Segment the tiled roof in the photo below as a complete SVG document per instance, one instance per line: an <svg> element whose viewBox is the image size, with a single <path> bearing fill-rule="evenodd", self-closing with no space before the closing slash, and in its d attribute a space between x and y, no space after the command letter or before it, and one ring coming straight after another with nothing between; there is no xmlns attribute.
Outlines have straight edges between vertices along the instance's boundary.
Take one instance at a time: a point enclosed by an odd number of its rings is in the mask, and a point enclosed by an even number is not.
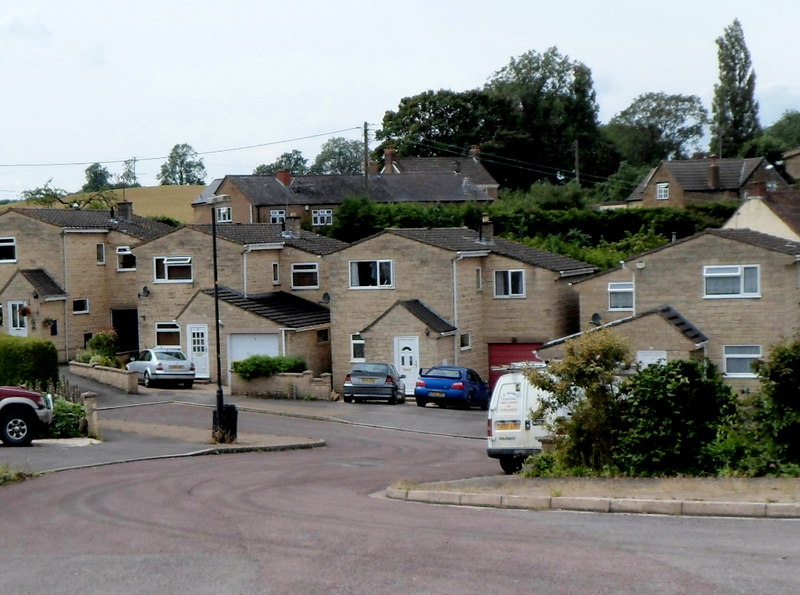
<svg viewBox="0 0 800 595"><path fill-rule="evenodd" d="M748 229L710 229L702 233L720 237L752 245L769 250L795 256L800 254L800 242L794 241L779 237Z"/></svg>
<svg viewBox="0 0 800 595"><path fill-rule="evenodd" d="M303 230L296 232L284 232L282 224L254 223L250 224L234 223L216 224L217 236L242 245L257 244L281 243L306 252L319 255L329 254L347 246L347 243L311 232ZM212 224L195 224L188 227L210 235L212 231Z"/></svg>
<svg viewBox="0 0 800 595"><path fill-rule="evenodd" d="M800 234L800 191L796 190L782 190L780 191L772 191L764 198L760 199L767 206L795 233Z"/></svg>
<svg viewBox="0 0 800 595"><path fill-rule="evenodd" d="M717 159L719 170L719 188L713 188L709 187L709 169L712 159L694 159L665 161L664 163L684 191L738 190L745 184L753 173L764 161L763 157L755 158L723 158Z"/></svg>
<svg viewBox="0 0 800 595"><path fill-rule="evenodd" d="M23 269L19 271L30 283L33 288L38 294L40 298L64 297L68 294L45 269L39 268L35 269Z"/></svg>
<svg viewBox="0 0 800 595"><path fill-rule="evenodd" d="M415 173L419 174L440 173L452 174L459 173L467 176L469 180L479 185L491 185L498 186L497 182L480 162L472 157L455 156L453 157L411 157L395 158L393 162L399 172L403 174Z"/></svg>
<svg viewBox="0 0 800 595"><path fill-rule="evenodd" d="M127 219L112 218L112 212L108 210L78 209L64 209L44 208L40 209L28 208L11 208L8 212L16 212L62 228L107 231L115 230L143 240L153 239L175 229L163 223L135 215Z"/></svg>
<svg viewBox="0 0 800 595"><path fill-rule="evenodd" d="M382 319L386 317L392 310L399 307L403 307L422 322L433 331L440 334L453 332L458 329L444 318L434 311L419 299L413 299L409 300L401 300L396 302L388 309L360 332L365 332L375 325Z"/></svg>
<svg viewBox="0 0 800 595"><path fill-rule="evenodd" d="M232 183L256 206L325 205L342 203L348 197L365 195L365 179L363 175L309 175L295 176L288 188L273 176L233 175L225 177ZM370 175L368 179L369 197L375 203L393 202L437 202L492 201L491 197L463 174L422 173L401 175ZM205 192L192 204L201 204L210 193ZM215 179L216 188L220 187Z"/></svg>
<svg viewBox="0 0 800 595"><path fill-rule="evenodd" d="M595 267L587 263L574 259L527 246L501 238L495 237L488 241L483 241L476 231L463 227L457 228L425 228L387 229L384 233L390 233L448 250L460 252L477 251L486 251L508 257L535 266L558 272L563 275L589 274L595 272Z"/></svg>
<svg viewBox="0 0 800 595"><path fill-rule="evenodd" d="M284 327L298 329L330 324L330 312L328 308L320 304L312 302L286 292L272 292L246 296L239 292L224 286L219 286L219 299L236 307L273 321ZM213 289L203 289L203 293L213 297L214 293Z"/></svg>

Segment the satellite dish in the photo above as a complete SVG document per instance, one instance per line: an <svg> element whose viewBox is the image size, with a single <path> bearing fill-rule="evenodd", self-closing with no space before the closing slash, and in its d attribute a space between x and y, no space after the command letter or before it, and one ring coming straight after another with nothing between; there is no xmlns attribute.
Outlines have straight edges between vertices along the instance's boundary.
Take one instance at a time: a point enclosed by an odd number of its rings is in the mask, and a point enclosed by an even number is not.
<svg viewBox="0 0 800 595"><path fill-rule="evenodd" d="M324 304L329 304L331 299L330 295L328 292L324 292L322 296L320 302Z"/></svg>
<svg viewBox="0 0 800 595"><path fill-rule="evenodd" d="M600 313L593 313L591 317L591 323L596 326L600 326L602 322Z"/></svg>

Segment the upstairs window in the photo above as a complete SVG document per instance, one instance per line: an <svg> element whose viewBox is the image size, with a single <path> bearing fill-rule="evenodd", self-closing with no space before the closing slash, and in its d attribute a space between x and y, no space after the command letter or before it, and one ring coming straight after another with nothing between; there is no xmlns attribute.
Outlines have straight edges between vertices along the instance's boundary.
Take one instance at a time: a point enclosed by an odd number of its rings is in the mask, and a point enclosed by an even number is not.
<svg viewBox="0 0 800 595"><path fill-rule="evenodd" d="M661 182L656 185L656 200L665 200L669 199L670 195L669 182Z"/></svg>
<svg viewBox="0 0 800 595"><path fill-rule="evenodd" d="M499 298L520 297L525 297L524 276L524 270L497 270L494 275L495 285L494 292L494 296Z"/></svg>
<svg viewBox="0 0 800 595"><path fill-rule="evenodd" d="M13 263L17 261L15 237L0 237L0 263Z"/></svg>
<svg viewBox="0 0 800 595"><path fill-rule="evenodd" d="M350 261L350 288L356 288L388 287L393 286L393 264L391 260L371 260L367 261Z"/></svg>
<svg viewBox="0 0 800 595"><path fill-rule="evenodd" d="M328 226L332 225L333 221L333 213L332 209L316 209L312 211L312 226Z"/></svg>
<svg viewBox="0 0 800 595"><path fill-rule="evenodd" d="M229 206L224 206L222 207L216 207L215 209L216 223L228 223L232 221L232 208Z"/></svg>
<svg viewBox="0 0 800 595"><path fill-rule="evenodd" d="M706 298L731 298L760 297L760 267L756 265L730 265L726 266L705 266L703 270L704 278L704 289Z"/></svg>
<svg viewBox="0 0 800 595"><path fill-rule="evenodd" d="M282 209L271 209L270 212L270 223L277 224L281 224L285 222L286 215L286 211Z"/></svg>
<svg viewBox="0 0 800 595"><path fill-rule="evenodd" d="M78 299L73 299L73 314L89 314L89 300L85 298Z"/></svg>
<svg viewBox="0 0 800 595"><path fill-rule="evenodd" d="M634 304L634 284L631 282L610 282L608 285L609 307L609 311L632 311Z"/></svg>
<svg viewBox="0 0 800 595"><path fill-rule="evenodd" d="M117 262L117 271L131 271L136 270L136 258L131 252L130 247L126 246L120 246L116 248Z"/></svg>
<svg viewBox="0 0 800 595"><path fill-rule="evenodd" d="M96 264L101 265L105 265L105 243L96 243Z"/></svg>
<svg viewBox="0 0 800 595"><path fill-rule="evenodd" d="M279 263L273 261L272 266L272 285L280 285L280 270Z"/></svg>
<svg viewBox="0 0 800 595"><path fill-rule="evenodd" d="M294 263L292 266L292 289L314 289L319 288L319 267L318 263Z"/></svg>
<svg viewBox="0 0 800 595"><path fill-rule="evenodd" d="M191 256L177 256L173 257L154 257L154 269L155 273L154 278L156 282L191 282L193 277L192 264L192 260Z"/></svg>

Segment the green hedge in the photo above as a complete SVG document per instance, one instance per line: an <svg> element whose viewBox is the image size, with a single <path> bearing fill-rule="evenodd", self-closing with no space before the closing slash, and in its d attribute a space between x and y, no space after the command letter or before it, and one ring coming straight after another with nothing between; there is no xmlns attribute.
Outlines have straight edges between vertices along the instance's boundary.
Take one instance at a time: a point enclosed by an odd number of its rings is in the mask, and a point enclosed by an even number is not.
<svg viewBox="0 0 800 595"><path fill-rule="evenodd" d="M255 355L232 364L232 370L245 380L269 377L275 374L284 373L300 373L306 370L306 362L299 357Z"/></svg>
<svg viewBox="0 0 800 595"><path fill-rule="evenodd" d="M55 345L48 340L0 335L0 384L14 386L24 384L35 386L45 386L58 380L58 355Z"/></svg>

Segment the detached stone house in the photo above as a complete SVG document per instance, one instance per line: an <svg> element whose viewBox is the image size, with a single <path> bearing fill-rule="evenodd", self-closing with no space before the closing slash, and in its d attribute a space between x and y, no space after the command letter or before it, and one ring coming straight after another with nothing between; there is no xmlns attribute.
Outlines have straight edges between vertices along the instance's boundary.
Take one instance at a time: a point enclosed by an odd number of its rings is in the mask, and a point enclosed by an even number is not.
<svg viewBox="0 0 800 595"><path fill-rule="evenodd" d="M642 364L679 359L707 357L717 366L731 386L748 391L758 383L750 366L753 361L767 357L772 346L792 336L800 326L800 243L746 229L721 229L707 231L625 260L619 267L576 282L572 285L579 295L581 330L605 324L630 340L632 350ZM558 359L563 353L563 339L545 344L537 353L545 360Z"/></svg>
<svg viewBox="0 0 800 595"><path fill-rule="evenodd" d="M652 169L627 199L629 207L661 207L665 206L682 208L692 204L704 204L728 200L742 201L751 196L763 196L765 190L775 190L787 187L787 183L763 157L753 158L718 158L714 156L707 158L663 161L660 165Z"/></svg>
<svg viewBox="0 0 800 595"><path fill-rule="evenodd" d="M336 211L347 198L368 195L373 202L384 203L456 204L470 202L488 203L494 199L462 173L420 173L401 175L310 175L294 176L287 170L281 170L274 176L234 175L213 181L193 203L195 223L211 223L211 217L214 212L218 222L259 223L281 224L289 217L299 217L303 226L314 228L324 228L333 224ZM223 204L212 203L209 198L223 196L228 200Z"/></svg>
<svg viewBox="0 0 800 595"><path fill-rule="evenodd" d="M217 254L220 306L220 335L223 382L227 384L230 364L254 354L303 356L311 370L318 374L330 371L329 311L325 304L328 273L322 257L346 245L342 242L297 229L288 231L282 225L229 223L217 225ZM214 313L213 240L211 225L189 225L136 246L141 345L181 348L196 365L198 378L216 381L216 342L212 340L215 327Z"/></svg>
<svg viewBox="0 0 800 595"><path fill-rule="evenodd" d="M463 228L388 229L326 256L330 284L331 332L334 390L340 390L344 377L355 361L384 361L394 363L405 377L407 393L413 392L419 368L442 364L470 366L488 379L491 366L532 359L532 351L548 340L577 330L578 301L569 281L594 272L591 265L492 236L492 225L486 222L480 231Z"/></svg>
<svg viewBox="0 0 800 595"><path fill-rule="evenodd" d="M12 208L0 214L0 309L2 313L1 332L11 335L47 338L55 344L61 362L74 356L97 331L113 327L118 331L121 351L135 351L138 347L138 332L136 264L131 249L140 242L155 238L173 229L167 225L134 215L130 203L119 203L117 210L98 210Z"/></svg>

